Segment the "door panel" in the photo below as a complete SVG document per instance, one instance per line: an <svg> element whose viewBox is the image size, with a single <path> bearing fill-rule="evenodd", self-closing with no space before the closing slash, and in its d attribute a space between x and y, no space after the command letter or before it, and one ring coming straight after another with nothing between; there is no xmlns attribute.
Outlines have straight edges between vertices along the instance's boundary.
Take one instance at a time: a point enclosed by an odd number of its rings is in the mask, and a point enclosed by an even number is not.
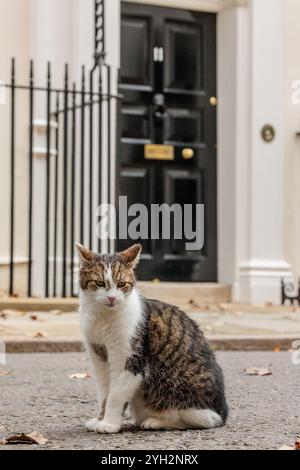
<svg viewBox="0 0 300 470"><path fill-rule="evenodd" d="M200 25L195 25L187 23L166 21L165 26L165 64L164 85L166 89L174 89L180 91L201 91L202 63L202 49L203 45L202 36L202 29Z"/></svg>
<svg viewBox="0 0 300 470"><path fill-rule="evenodd" d="M142 18L127 16L128 15L122 17L121 26L121 34L122 38L121 47L121 80L123 84L127 83L133 85L152 86L152 69L151 65L153 42L153 31L151 18Z"/></svg>
<svg viewBox="0 0 300 470"><path fill-rule="evenodd" d="M199 146L203 141L203 111L201 110L191 111L187 109L179 109L169 108L167 118L166 118L164 139L166 144L182 145L186 146L186 144Z"/></svg>
<svg viewBox="0 0 300 470"><path fill-rule="evenodd" d="M149 207L152 202L153 196L153 190L154 184L153 173L150 168L124 167L121 171L120 186L121 194L127 196L127 208L131 207L138 202L139 204L143 204L145 207ZM148 255L152 255L153 247L150 239L146 240L139 240L137 241L143 245L143 256ZM122 250L128 248L128 239L120 240L119 241L118 249ZM132 222L135 216L128 215L128 225ZM148 222L148 227L150 227L150 218L147 218ZM134 243L138 240L132 239L131 238L131 242ZM144 231L147 228L143 227Z"/></svg>
<svg viewBox="0 0 300 470"><path fill-rule="evenodd" d="M179 204L184 215L184 204L193 204L192 227L196 224L195 204L204 204L205 225L204 229L205 243L201 251L186 250L187 238L175 239L173 226L174 218L171 213L171 239L163 239L161 217L159 221L158 239L138 240L144 245L138 275L143 281L158 278L163 281L217 281L216 218L216 108L210 104L210 97L216 96L216 15L122 2L122 65L120 77L119 90L123 96L122 111L121 149L119 163L120 182L117 195L128 195L128 204L143 203L148 209L148 226L150 234L151 204ZM144 144L166 144L174 146L174 160L147 160L144 155ZM136 239L118 241L118 248L123 249Z"/></svg>
<svg viewBox="0 0 300 470"><path fill-rule="evenodd" d="M204 202L202 191L202 176L200 171L181 169L170 170L166 170L165 179L165 201L171 206L180 202L180 206L191 205L191 217L190 224L186 227L186 231L182 230L182 237L178 240L173 236L171 239L168 252L164 253L164 257L168 257L172 254L175 256L182 256L186 255L186 251L185 244L190 241L186 236L191 231L195 231L196 227L196 223L195 204L203 204ZM201 251L197 253L200 255Z"/></svg>
<svg viewBox="0 0 300 470"><path fill-rule="evenodd" d="M150 140L150 135L149 110L147 107L143 106L137 107L139 106L124 106L122 110L122 122L121 126L122 132L122 139L133 140Z"/></svg>

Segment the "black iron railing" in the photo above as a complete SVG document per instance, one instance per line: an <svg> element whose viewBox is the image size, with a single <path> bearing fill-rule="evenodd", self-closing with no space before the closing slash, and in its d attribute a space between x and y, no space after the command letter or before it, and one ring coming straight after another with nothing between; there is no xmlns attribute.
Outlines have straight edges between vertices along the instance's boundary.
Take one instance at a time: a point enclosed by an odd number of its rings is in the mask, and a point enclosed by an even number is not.
<svg viewBox="0 0 300 470"><path fill-rule="evenodd" d="M95 42L94 65L88 73L83 66L79 86L70 80L69 65L65 65L62 88L54 86L51 63L47 64L45 83L43 87L36 83L34 62L30 61L28 84L19 84L17 80L16 60L12 58L10 82L5 85L8 91L10 139L9 240L8 292L10 296L17 293L15 276L16 264L16 234L20 229L27 240L26 294L30 296L34 295L54 296L76 296L74 285L75 263L74 242L79 241L93 249L101 251L101 241L95 237L95 207L102 203L103 191L101 183L103 179L103 156L105 152L107 188L105 202L110 202L110 191L112 147L119 140L112 133L112 116L117 114L119 96L111 94L111 67L105 63L104 1L95 0ZM20 165L20 153L26 153L27 163L27 174L24 194L21 195L22 206L26 199L26 234L23 226L15 225L20 215L20 194L16 198L18 165ZM43 175L37 168L37 161L39 152L44 155ZM25 150L20 151L19 133L24 134L24 128L28 132L25 143L21 140ZM42 150L37 143L37 130L41 126L43 143ZM43 226L38 228L39 233L43 233L42 240L36 235L37 227L36 219L41 220L42 213ZM44 279L42 292L35 287L40 278ZM37 242L42 248L42 253L34 249ZM41 177L45 180L42 186L39 181Z"/></svg>

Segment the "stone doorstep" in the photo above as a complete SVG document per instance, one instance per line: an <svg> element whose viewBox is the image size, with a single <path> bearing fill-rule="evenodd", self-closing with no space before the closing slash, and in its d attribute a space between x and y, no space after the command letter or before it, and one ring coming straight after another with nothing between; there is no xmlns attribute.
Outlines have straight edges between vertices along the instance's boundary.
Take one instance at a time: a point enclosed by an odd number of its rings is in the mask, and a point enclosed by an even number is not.
<svg viewBox="0 0 300 470"><path fill-rule="evenodd" d="M139 282L138 287L145 297L160 300L164 302L179 305L185 305L191 302L197 303L225 303L231 301L231 286L217 283L179 283L157 282ZM17 297L7 298L0 298L0 299L0 310L10 309L14 310L35 311L42 311L59 310L63 312L77 311L79 304L78 298L15 298Z"/></svg>
<svg viewBox="0 0 300 470"><path fill-rule="evenodd" d="M292 335L281 336L277 335L265 336L266 337L250 335L248 336L241 335L237 336L218 335L220 336L208 337L209 342L214 350L227 351L289 351L294 341L299 340L299 337ZM38 339L32 340L20 338L21 339L10 339L5 342L7 353L15 353L60 352L80 352L84 351L83 343L78 339L70 339L66 338L54 339Z"/></svg>

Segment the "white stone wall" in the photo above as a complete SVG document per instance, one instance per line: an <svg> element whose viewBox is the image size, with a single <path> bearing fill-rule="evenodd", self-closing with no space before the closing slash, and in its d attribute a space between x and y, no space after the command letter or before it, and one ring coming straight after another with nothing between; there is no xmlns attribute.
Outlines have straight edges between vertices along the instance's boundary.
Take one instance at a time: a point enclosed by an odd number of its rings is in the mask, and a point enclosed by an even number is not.
<svg viewBox="0 0 300 470"><path fill-rule="evenodd" d="M300 29L299 25L300 17L300 2L297 0L284 0L284 70L285 74L284 81L285 126L284 130L285 145L285 196L284 200L285 218L284 244L286 257L291 265L293 274L298 277L300 276L300 137L295 134L300 131L300 105L293 104L291 98L295 90L291 89L294 81L300 81Z"/></svg>
<svg viewBox="0 0 300 470"><path fill-rule="evenodd" d="M11 67L10 58L14 56L19 58L18 63L18 69L19 77L21 81L25 78L25 65L27 61L29 45L30 30L29 27L29 9L27 0L12 0L9 2L2 0L0 2L0 16L1 20L0 37L0 80L6 82L9 80ZM9 188L9 166L10 162L9 157L10 140L9 127L9 91L6 94L6 104L0 104L0 147L1 151L0 166L0 210L1 218L0 241L0 290L6 287L7 277L4 277L2 266L6 265L8 261L9 245L8 231L9 213L8 199L7 199ZM22 198L22 193L25 188L24 183L24 175L26 170L22 156L20 154L21 162L16 177L18 190L16 196L17 201L20 207L20 215L25 209L25 202ZM16 256L20 264L26 261L25 248L25 242L21 234L17 234L16 239ZM18 153L22 152L22 143L24 140L24 132L19 136L18 149ZM20 103L21 108L24 103Z"/></svg>

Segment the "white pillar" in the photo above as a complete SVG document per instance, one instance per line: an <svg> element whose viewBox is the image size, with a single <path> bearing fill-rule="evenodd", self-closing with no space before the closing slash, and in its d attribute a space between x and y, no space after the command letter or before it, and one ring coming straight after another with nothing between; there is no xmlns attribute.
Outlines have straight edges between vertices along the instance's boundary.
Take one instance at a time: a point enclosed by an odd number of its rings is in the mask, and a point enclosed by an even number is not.
<svg viewBox="0 0 300 470"><path fill-rule="evenodd" d="M244 187L243 181L237 181L237 198L246 193L247 204L245 207L247 218L239 214L237 222L237 240L245 238L244 251L238 254L238 273L235 293L238 300L249 302L260 302L271 301L276 303L280 302L280 278L291 276L290 267L284 258L283 250L284 216L284 144L283 57L283 23L282 0L251 0L249 4L250 46L249 52L250 76L249 83L245 82L249 89L250 112L248 122L250 139L244 141L244 146L249 148L249 159L244 179L249 184ZM273 142L267 143L261 138L261 129L266 123L275 127L276 135Z"/></svg>
<svg viewBox="0 0 300 470"><path fill-rule="evenodd" d="M244 144L249 141L249 12L247 8L234 6L220 11L217 24L218 34L217 52L218 60L218 150L217 158L218 166L218 257L218 277L219 281L234 285L236 281L238 261L245 254L246 234L248 230L247 202L248 188L248 174L247 167L249 159L249 145Z"/></svg>

